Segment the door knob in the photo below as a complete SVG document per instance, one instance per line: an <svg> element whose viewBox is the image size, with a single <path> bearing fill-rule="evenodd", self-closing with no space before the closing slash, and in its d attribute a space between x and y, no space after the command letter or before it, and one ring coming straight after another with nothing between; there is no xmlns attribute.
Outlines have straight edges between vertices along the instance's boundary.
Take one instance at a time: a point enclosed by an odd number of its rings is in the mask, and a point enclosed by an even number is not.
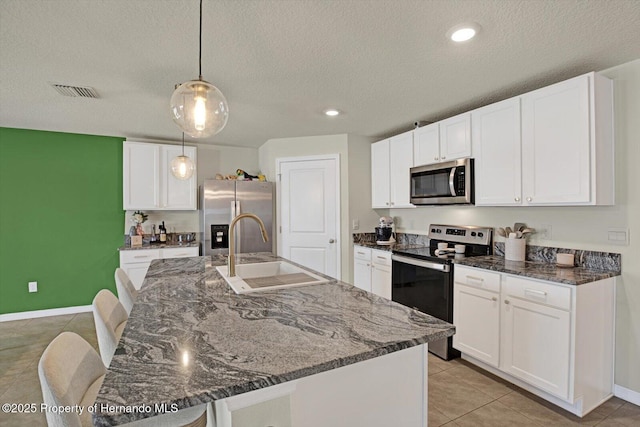
<svg viewBox="0 0 640 427"><path fill-rule="evenodd" d="M335 240L333 239L329 239L329 243L332 243L330 244L335 243Z"/></svg>

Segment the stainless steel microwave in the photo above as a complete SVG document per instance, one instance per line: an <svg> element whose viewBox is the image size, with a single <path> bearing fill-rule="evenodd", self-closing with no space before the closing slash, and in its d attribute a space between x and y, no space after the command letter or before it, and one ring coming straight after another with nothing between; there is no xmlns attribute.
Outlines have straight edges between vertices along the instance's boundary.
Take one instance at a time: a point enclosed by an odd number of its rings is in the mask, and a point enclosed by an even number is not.
<svg viewBox="0 0 640 427"><path fill-rule="evenodd" d="M410 200L412 204L419 205L474 204L474 198L473 159L469 158L410 168Z"/></svg>

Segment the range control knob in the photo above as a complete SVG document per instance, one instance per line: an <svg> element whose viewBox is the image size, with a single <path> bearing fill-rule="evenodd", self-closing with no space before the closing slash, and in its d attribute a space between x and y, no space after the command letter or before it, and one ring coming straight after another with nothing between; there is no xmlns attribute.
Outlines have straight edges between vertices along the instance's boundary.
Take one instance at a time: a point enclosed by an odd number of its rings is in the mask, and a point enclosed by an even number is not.
<svg viewBox="0 0 640 427"><path fill-rule="evenodd" d="M471 232L471 236L474 237L476 236L476 232Z"/></svg>
<svg viewBox="0 0 640 427"><path fill-rule="evenodd" d="M431 231L433 233L437 232L436 231L435 228L432 228Z"/></svg>
<svg viewBox="0 0 640 427"><path fill-rule="evenodd" d="M483 233L482 232L478 232L477 236L478 234L478 237L483 237Z"/></svg>

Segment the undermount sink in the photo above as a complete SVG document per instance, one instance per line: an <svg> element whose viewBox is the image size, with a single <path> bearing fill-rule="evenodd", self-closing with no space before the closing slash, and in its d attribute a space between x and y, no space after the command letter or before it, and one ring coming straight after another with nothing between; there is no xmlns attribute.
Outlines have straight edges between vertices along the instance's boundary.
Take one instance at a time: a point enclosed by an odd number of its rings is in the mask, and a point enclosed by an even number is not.
<svg viewBox="0 0 640 427"><path fill-rule="evenodd" d="M325 283L329 280L312 273L304 269L284 261L275 261L271 262L246 264L237 264L235 268L236 276L228 277L228 266L217 266L216 269L225 280L237 294L241 294L267 290L278 289L306 285Z"/></svg>

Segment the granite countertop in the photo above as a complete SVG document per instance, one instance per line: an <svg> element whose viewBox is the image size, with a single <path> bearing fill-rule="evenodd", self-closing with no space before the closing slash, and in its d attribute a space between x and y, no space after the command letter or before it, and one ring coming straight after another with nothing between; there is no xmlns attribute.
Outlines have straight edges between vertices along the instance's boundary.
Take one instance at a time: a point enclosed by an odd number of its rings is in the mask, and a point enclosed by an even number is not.
<svg viewBox="0 0 640 427"><path fill-rule="evenodd" d="M153 405L157 403L177 404L179 408L190 407L344 366L453 335L455 328L448 323L336 280L322 284L236 295L217 272L214 266L226 264L226 256L218 255L210 257L197 257L152 261L141 289L96 400L98 411L94 416L95 426L115 425L155 415L153 411L144 413L100 412L101 405ZM282 259L271 254L238 254L238 263L253 263Z"/></svg>
<svg viewBox="0 0 640 427"><path fill-rule="evenodd" d="M388 245L380 245L374 242L360 242L358 243L354 243L354 246L360 246L379 250L388 251L408 249L412 249L421 248L425 247L425 245L419 244L401 244L395 243Z"/></svg>
<svg viewBox="0 0 640 427"><path fill-rule="evenodd" d="M521 262L515 261L507 261L504 257L495 255L489 256L480 256L454 260L455 264L463 265L532 278L565 284L572 285L579 285L621 275L620 271L614 271L600 270L581 267L563 268L551 263L528 261Z"/></svg>
<svg viewBox="0 0 640 427"><path fill-rule="evenodd" d="M182 248L199 247L201 242L195 241L194 242L176 243L162 243L144 244L141 246L135 246L135 247L124 245L118 248L118 251L137 250L161 249L172 248Z"/></svg>

